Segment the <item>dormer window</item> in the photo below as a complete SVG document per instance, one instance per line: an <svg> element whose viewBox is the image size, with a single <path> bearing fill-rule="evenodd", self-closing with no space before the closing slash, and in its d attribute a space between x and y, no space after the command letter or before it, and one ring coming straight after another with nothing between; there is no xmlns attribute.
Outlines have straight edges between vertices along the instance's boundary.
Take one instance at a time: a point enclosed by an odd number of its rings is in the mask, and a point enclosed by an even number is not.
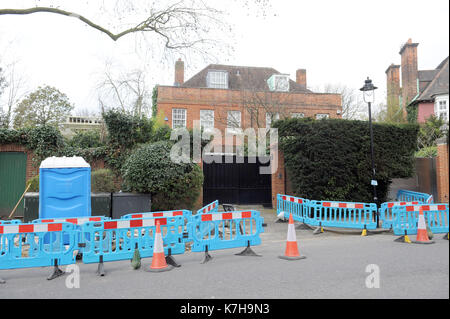
<svg viewBox="0 0 450 319"><path fill-rule="evenodd" d="M228 73L225 71L209 71L207 75L206 81L207 83L207 87L210 88L228 89Z"/></svg>
<svg viewBox="0 0 450 319"><path fill-rule="evenodd" d="M271 91L288 92L289 90L289 75L285 74L273 74L267 81L268 86Z"/></svg>

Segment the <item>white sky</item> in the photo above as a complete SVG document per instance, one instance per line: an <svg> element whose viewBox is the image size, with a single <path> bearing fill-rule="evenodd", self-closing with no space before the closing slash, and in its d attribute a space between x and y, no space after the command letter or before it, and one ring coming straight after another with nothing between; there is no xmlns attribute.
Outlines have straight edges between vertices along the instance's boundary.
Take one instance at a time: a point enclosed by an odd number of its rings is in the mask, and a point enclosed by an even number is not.
<svg viewBox="0 0 450 319"><path fill-rule="evenodd" d="M217 57L219 63L246 66L259 66L272 67L283 73L288 73L294 81L297 68L306 68L308 85L313 88L329 83L341 84L360 89L368 75L379 88L376 103L384 101L386 91L385 70L391 63L400 64L399 46L410 38L420 44L418 48L419 69L434 69L449 53L449 0L379 0L375 1L349 0L318 0L310 1L288 0L272 0L267 17L250 15L238 5L216 0L207 0L225 5L234 28L234 52L230 55L221 54ZM160 61L157 48L146 47L139 39L132 35L114 42L105 35L86 26L78 20L50 14L41 13L25 16L0 16L0 66L17 61L16 69L27 82L27 88L32 91L40 85L46 84L54 86L66 93L78 109L98 110L98 92L96 88L100 77L105 68L105 61L110 61L116 69L125 72L138 68L147 70L150 90L154 84L172 85L174 80L174 59L165 64ZM96 4L105 1L74 1L0 0L0 8L23 8L57 2L62 9L74 10L96 22L110 26L125 22L112 20L106 15L100 13ZM185 81L204 67L206 63L186 63Z"/></svg>

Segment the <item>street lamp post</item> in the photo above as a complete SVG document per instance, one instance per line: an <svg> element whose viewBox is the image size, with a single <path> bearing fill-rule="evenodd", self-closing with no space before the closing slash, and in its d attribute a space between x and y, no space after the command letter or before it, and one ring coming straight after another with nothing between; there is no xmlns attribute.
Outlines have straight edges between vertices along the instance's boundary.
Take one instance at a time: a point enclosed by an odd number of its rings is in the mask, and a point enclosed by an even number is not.
<svg viewBox="0 0 450 319"><path fill-rule="evenodd" d="M360 89L363 93L364 101L368 104L369 118L370 140L371 155L372 175L371 185L373 186L373 197L374 201L377 206L376 221L377 229L378 227L379 220L378 211L378 201L376 187L377 186L376 175L374 160L373 133L372 125L371 110L371 105L374 101L374 91L378 88L373 85L371 80L367 76L364 86Z"/></svg>

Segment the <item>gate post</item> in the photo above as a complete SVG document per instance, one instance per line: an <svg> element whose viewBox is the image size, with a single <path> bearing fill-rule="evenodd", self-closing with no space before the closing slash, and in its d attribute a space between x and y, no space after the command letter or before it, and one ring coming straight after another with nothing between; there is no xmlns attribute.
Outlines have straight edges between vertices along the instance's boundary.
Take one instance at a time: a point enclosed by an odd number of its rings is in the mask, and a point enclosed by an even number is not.
<svg viewBox="0 0 450 319"><path fill-rule="evenodd" d="M439 203L449 202L449 183L448 185L449 177L449 159L448 154L449 152L447 139L444 137L437 140L437 147L436 170L437 192L438 197L437 200Z"/></svg>

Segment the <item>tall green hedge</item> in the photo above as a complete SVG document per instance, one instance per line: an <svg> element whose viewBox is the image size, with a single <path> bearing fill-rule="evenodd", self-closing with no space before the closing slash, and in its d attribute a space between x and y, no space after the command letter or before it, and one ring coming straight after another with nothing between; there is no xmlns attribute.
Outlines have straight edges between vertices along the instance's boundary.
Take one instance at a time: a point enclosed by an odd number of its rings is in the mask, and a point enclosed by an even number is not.
<svg viewBox="0 0 450 319"><path fill-rule="evenodd" d="M284 153L286 169L292 184L295 195L313 200L325 200L373 202L373 189L371 185L372 175L370 149L369 123L364 121L356 121L336 119L318 120L307 118L303 119L289 119L275 122L273 126L279 128L280 148ZM416 149L418 126L414 124L383 124L373 123L374 137L374 149L378 200L383 203L386 199L392 178L404 178L412 176L414 169L414 153Z"/></svg>

